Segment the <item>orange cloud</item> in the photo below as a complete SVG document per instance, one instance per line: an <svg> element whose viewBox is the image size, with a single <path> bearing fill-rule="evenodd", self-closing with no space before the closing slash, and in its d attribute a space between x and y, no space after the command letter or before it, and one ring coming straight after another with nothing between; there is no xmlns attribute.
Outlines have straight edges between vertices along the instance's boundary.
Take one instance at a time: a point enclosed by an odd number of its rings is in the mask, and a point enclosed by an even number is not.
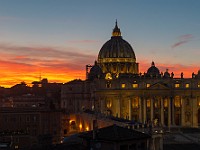
<svg viewBox="0 0 200 150"><path fill-rule="evenodd" d="M81 64L77 66L73 66L69 67L71 65L67 66L68 65L63 62L59 61L51 62L44 64L40 66L27 64L23 63L18 63L6 61L0 61L0 68L1 74L0 85L5 87L9 87L16 84L21 82L24 81L28 84L31 84L33 80L34 81L38 81L41 74L42 78L47 78L51 82L55 82L64 83L74 79L85 79L85 64ZM166 69L169 69L169 73L174 72L175 76L176 77L180 77L181 72L183 72L185 78L191 77L193 71L196 74L199 68L195 66L186 66L178 64L164 64L156 63L156 67L158 67L161 72L165 72ZM151 65L151 63L147 63L143 61L141 61L139 65L140 67L140 72L146 72L147 70Z"/></svg>
<svg viewBox="0 0 200 150"><path fill-rule="evenodd" d="M9 87L16 84L21 82L24 81L28 84L30 84L34 81L38 81L41 74L42 79L43 78L49 78L47 79L51 82L57 82L62 83L75 79L79 78L80 79L84 79L85 77L85 70L83 69L70 69L66 67L60 67L58 64L56 67L48 66L44 67L39 67L35 65L29 65L21 63L17 63L2 61L0 61L0 69L1 73L0 86Z"/></svg>
<svg viewBox="0 0 200 150"><path fill-rule="evenodd" d="M48 78L50 82L66 82L72 80L76 78L85 79L85 65L89 63L93 62L96 56L90 55L91 54L86 54L77 49L69 48L61 50L57 48L49 47L30 47L20 46L5 44L0 43L0 52L1 56L0 63L0 69L1 73L0 86L9 87L20 82L24 81L27 83L31 83L32 81L39 80L40 73L43 78Z"/></svg>
<svg viewBox="0 0 200 150"><path fill-rule="evenodd" d="M64 83L74 79L85 79L85 65L90 63L90 64L94 62L96 55L85 54L78 49L72 48L61 49L52 47L32 47L20 46L5 44L0 43L0 52L1 56L0 61L0 72L1 70L0 86L9 87L21 82L24 81L28 84L30 84L34 81L38 81L41 74L41 78L47 78L51 82L55 82ZM164 64L155 62L157 67L159 68L161 72L165 72L166 69L169 69L169 72L174 72L175 77L180 77L181 72L183 72L185 77L191 77L192 72L197 73L199 68L196 66L189 66L178 64ZM146 60L140 60L139 62L140 72L146 72L151 65L151 63Z"/></svg>

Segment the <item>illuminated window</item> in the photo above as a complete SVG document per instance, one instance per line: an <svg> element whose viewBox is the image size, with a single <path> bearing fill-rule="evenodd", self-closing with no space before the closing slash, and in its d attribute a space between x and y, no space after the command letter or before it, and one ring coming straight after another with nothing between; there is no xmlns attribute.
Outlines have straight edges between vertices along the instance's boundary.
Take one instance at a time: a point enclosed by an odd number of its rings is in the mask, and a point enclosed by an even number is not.
<svg viewBox="0 0 200 150"><path fill-rule="evenodd" d="M175 99L174 103L175 107L181 107L181 100L179 96L176 96Z"/></svg>
<svg viewBox="0 0 200 150"><path fill-rule="evenodd" d="M132 107L134 108L138 108L139 104L139 101L138 96L136 99L135 97L132 101Z"/></svg>
<svg viewBox="0 0 200 150"><path fill-rule="evenodd" d="M124 83L120 86L123 88L125 88L125 84Z"/></svg>
<svg viewBox="0 0 200 150"><path fill-rule="evenodd" d="M15 145L14 148L17 149L20 147L17 145Z"/></svg>
<svg viewBox="0 0 200 150"><path fill-rule="evenodd" d="M150 108L151 104L150 105L150 100L148 98L147 103L147 107Z"/></svg>
<svg viewBox="0 0 200 150"><path fill-rule="evenodd" d="M112 75L109 73L107 73L105 79L108 80L112 80Z"/></svg>
<svg viewBox="0 0 200 150"><path fill-rule="evenodd" d="M197 98L197 104L200 108L200 99L198 95Z"/></svg>
<svg viewBox="0 0 200 150"><path fill-rule="evenodd" d="M156 100L154 103L154 107L157 108L158 106L158 102Z"/></svg>
<svg viewBox="0 0 200 150"><path fill-rule="evenodd" d="M133 89L134 88L138 88L138 84L132 84Z"/></svg>
<svg viewBox="0 0 200 150"><path fill-rule="evenodd" d="M177 82L175 85L175 88L179 88L180 86L179 82L178 84Z"/></svg>
<svg viewBox="0 0 200 150"><path fill-rule="evenodd" d="M79 129L82 130L82 124L80 122L79 126Z"/></svg>
<svg viewBox="0 0 200 150"><path fill-rule="evenodd" d="M75 121L73 120L69 120L70 125L76 124L75 123Z"/></svg>
<svg viewBox="0 0 200 150"><path fill-rule="evenodd" d="M112 104L113 103L109 100L107 100L106 104L107 108L111 108Z"/></svg>
<svg viewBox="0 0 200 150"><path fill-rule="evenodd" d="M89 131L89 127L87 125L86 130L87 131Z"/></svg>
<svg viewBox="0 0 200 150"><path fill-rule="evenodd" d="M166 99L164 99L164 107L168 107L168 100Z"/></svg>
<svg viewBox="0 0 200 150"><path fill-rule="evenodd" d="M188 87L190 86L188 82L186 85L185 83L185 87L188 88L190 88Z"/></svg>
<svg viewBox="0 0 200 150"><path fill-rule="evenodd" d="M147 82L146 87L149 88L150 86L149 82L148 84Z"/></svg>

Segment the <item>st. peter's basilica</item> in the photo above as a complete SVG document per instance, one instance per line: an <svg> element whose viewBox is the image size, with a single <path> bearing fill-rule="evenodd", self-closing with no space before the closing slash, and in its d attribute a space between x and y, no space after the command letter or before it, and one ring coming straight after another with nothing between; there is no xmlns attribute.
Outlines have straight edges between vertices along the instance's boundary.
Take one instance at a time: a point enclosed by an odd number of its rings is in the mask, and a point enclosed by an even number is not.
<svg viewBox="0 0 200 150"><path fill-rule="evenodd" d="M148 122L154 122L163 126L168 127L178 126L185 127L196 127L200 126L200 71L197 73L191 73L191 78L184 78L183 72L179 78L175 78L173 72L168 72L167 68L165 73L161 73L160 71L156 66L155 62L150 62L151 66L145 73L140 73L139 68L139 64L136 60L135 52L130 44L122 38L120 29L116 23L112 33L111 39L106 42L102 47L99 52L97 61L95 61L94 65L86 65L86 80L73 80L63 85L61 96L61 107L65 109L70 114L77 114L85 110L90 110L106 116L111 116L145 124Z"/></svg>

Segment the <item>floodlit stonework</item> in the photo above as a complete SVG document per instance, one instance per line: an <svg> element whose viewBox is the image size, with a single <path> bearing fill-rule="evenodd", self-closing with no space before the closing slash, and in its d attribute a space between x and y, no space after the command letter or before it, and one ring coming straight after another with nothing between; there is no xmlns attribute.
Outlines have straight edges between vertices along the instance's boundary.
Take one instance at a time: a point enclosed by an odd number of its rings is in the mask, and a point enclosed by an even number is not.
<svg viewBox="0 0 200 150"><path fill-rule="evenodd" d="M116 22L115 29L114 27L111 39L104 44L100 50L97 61L95 61L94 65L86 65L86 80L76 80L68 82L62 86L61 99L61 108L63 108L70 114L76 114L86 110L95 110L96 113L106 116L112 116L117 118L121 118L144 124L151 124L164 127L200 127L200 71L197 73L191 73L191 78L185 78L183 72L179 78L175 78L174 73L167 70L163 73L157 68L155 63L153 61L146 73L139 73L139 64L137 63L135 53L131 45L122 38L120 30ZM79 121L78 124L82 122Z"/></svg>

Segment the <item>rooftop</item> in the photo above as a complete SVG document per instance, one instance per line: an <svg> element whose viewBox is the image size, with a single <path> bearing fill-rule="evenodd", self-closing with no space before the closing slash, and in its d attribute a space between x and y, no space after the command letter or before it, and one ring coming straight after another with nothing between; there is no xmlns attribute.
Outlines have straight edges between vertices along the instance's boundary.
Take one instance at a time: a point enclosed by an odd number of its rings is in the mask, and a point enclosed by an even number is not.
<svg viewBox="0 0 200 150"><path fill-rule="evenodd" d="M115 125L111 125L113 126L110 126L98 129L96 132L96 136L97 140L112 141L117 141L134 140L145 139L150 138L150 135L134 130L122 127ZM93 131L88 131L90 132L85 132L80 135L80 137L88 139L92 139L93 137Z"/></svg>

